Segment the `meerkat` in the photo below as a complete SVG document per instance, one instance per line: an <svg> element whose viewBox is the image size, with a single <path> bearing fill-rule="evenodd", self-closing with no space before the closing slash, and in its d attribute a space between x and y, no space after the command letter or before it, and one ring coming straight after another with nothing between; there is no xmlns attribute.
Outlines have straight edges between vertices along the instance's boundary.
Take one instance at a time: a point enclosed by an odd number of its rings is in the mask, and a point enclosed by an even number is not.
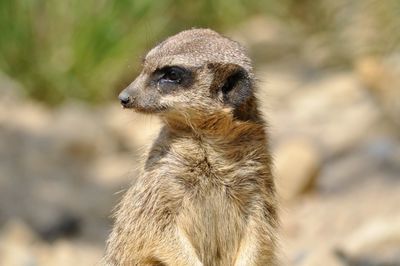
<svg viewBox="0 0 400 266"><path fill-rule="evenodd" d="M265 123L259 111L255 91L255 80L250 59L241 45L209 29L191 29L170 37L151 50L144 59L142 72L119 96L122 106L142 113L157 114L163 122L159 135L151 147L146 161L137 180L124 196L115 214L115 223L107 244L104 260L105 265L151 265L180 266L186 265L225 266L278 265L276 253L278 223L276 194L271 168L271 161Z"/></svg>

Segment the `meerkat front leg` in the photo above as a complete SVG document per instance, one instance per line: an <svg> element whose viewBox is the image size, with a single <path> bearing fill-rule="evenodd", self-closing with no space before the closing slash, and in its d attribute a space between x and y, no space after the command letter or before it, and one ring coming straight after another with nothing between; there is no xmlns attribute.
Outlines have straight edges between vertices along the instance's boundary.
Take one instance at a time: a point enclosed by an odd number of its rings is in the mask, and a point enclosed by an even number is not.
<svg viewBox="0 0 400 266"><path fill-rule="evenodd" d="M181 229L177 226L172 235L169 239L166 239L167 245L162 248L164 249L159 249L157 253L157 257L162 263L167 265L182 266L203 266L203 264L198 257L194 248L189 240Z"/></svg>
<svg viewBox="0 0 400 266"><path fill-rule="evenodd" d="M277 261L275 257L275 245L271 235L267 232L271 232L271 226L264 221L260 220L255 217L253 217L248 224L245 233L244 237L241 241L240 247L235 261L235 266L265 266L263 265L273 266L278 265Z"/></svg>
<svg viewBox="0 0 400 266"><path fill-rule="evenodd" d="M178 227L177 230L177 239L179 242L179 246L180 254L182 258L186 264L184 265L203 266L203 264L198 257L195 251L195 250L187 237L183 231Z"/></svg>

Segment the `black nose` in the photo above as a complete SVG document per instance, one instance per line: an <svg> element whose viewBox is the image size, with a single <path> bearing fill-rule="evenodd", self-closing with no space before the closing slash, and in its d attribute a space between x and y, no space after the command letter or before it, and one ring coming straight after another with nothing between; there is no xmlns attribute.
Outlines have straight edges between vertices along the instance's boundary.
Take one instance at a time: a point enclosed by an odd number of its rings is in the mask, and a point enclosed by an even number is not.
<svg viewBox="0 0 400 266"><path fill-rule="evenodd" d="M125 107L127 107L129 104L131 100L131 98L129 94L125 91L122 91L119 95L118 97L120 101L122 106Z"/></svg>

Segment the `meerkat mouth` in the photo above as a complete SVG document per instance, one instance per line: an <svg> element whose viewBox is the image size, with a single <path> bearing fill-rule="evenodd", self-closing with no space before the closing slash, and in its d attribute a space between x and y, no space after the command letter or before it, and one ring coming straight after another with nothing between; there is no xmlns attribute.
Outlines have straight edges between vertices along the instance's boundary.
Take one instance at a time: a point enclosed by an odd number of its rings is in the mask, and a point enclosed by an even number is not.
<svg viewBox="0 0 400 266"><path fill-rule="evenodd" d="M126 106L122 105L120 106L124 109L130 109L135 112L143 114L157 114L164 113L168 108L165 106L154 107L148 108L140 106L134 106L134 104L130 106Z"/></svg>

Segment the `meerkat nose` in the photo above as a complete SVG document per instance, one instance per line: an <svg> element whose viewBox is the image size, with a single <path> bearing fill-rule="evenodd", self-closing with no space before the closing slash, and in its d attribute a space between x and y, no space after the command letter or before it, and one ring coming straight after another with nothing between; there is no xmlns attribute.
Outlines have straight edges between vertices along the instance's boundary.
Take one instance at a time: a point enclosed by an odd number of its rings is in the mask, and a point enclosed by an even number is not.
<svg viewBox="0 0 400 266"><path fill-rule="evenodd" d="M121 92L118 97L122 106L124 107L128 107L129 103L130 105L131 98L129 94L129 92L128 94L125 90Z"/></svg>

